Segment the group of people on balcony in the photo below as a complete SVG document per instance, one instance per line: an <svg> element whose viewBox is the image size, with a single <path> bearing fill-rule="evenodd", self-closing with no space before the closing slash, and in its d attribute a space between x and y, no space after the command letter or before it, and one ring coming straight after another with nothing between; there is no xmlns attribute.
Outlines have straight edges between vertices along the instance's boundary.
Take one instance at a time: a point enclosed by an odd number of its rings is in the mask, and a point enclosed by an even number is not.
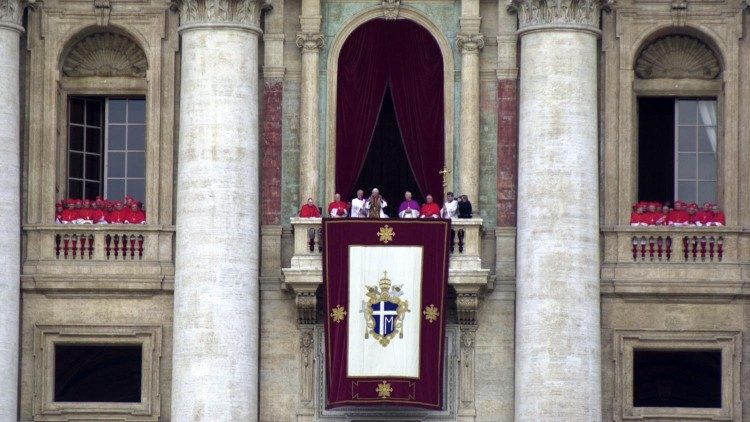
<svg viewBox="0 0 750 422"><path fill-rule="evenodd" d="M398 210L398 217L406 219L423 218L472 218L472 207L471 203L466 195L454 196L452 192L448 192L442 208L436 203L429 193L425 198L425 202L421 205L412 198L412 193L407 190L404 194L404 199ZM336 218L389 218L384 209L388 206L387 201L381 196L379 191L376 187L366 199L363 190L357 190L357 196L347 203L341 200L341 195L336 193L333 200L327 207L325 217ZM303 204L299 213L299 217L306 218L312 218L321 217L321 211L315 203L312 198L308 198L307 203Z"/></svg>
<svg viewBox="0 0 750 422"><path fill-rule="evenodd" d="M671 208L669 203L650 202L642 201L634 205L631 215L630 226L722 226L726 225L724 213L720 211L718 205L706 202L699 208L696 203L692 203L688 204L678 199L674 204L674 208Z"/></svg>
<svg viewBox="0 0 750 422"><path fill-rule="evenodd" d="M56 215L55 222L58 224L146 224L146 215L142 208L142 203L127 195L123 201L111 201L98 197L94 200L84 199L66 199L59 201L56 205Z"/></svg>

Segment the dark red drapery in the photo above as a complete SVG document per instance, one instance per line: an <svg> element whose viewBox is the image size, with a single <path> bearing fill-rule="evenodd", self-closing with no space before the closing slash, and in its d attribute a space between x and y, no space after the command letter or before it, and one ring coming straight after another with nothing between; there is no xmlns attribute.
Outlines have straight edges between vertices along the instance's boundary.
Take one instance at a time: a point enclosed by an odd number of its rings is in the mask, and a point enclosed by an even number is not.
<svg viewBox="0 0 750 422"><path fill-rule="evenodd" d="M346 195L351 195L370 146L386 87L390 84L399 127L411 170L423 194L431 194L439 200L443 194L442 179L439 173L444 164L444 124L443 61L439 45L428 31L412 21L375 19L360 26L349 37L342 48L338 65L336 135L336 191ZM356 187L366 189L372 187Z"/></svg>

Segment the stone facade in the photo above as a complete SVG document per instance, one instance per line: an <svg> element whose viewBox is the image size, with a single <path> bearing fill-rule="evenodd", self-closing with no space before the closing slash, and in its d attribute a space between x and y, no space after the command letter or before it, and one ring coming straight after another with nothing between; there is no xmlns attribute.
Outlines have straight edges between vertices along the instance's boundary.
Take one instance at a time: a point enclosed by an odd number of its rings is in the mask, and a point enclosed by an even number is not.
<svg viewBox="0 0 750 422"><path fill-rule="evenodd" d="M750 15L743 0L512 1L458 0L345 1L341 0L0 0L0 214L8 220L0 229L0 379L0 421L67 420L189 421L438 420L473 421L687 419L750 420L750 332L747 265L750 261L750 89ZM477 218L461 223L467 234L465 251L451 255L445 410L441 412L366 409L324 410L320 253L308 250L308 231L320 223L292 218L305 197L312 196L323 206L333 194L337 57L346 37L359 25L373 18L413 20L434 34L444 58L446 164L452 171L448 187L474 196ZM628 225L631 204L638 199L637 99L646 95L718 99L718 198L729 224L718 228L633 228ZM148 224L141 227L55 226L53 204L67 194L67 97L92 96L145 97L147 112L145 179ZM146 388L138 405L67 405L50 399L52 344L62 341L84 344L143 344ZM722 408L699 413L680 408L640 409L632 406L632 349L646 345L678 350L710 348L722 351ZM683 250L682 241L721 238L722 250L703 257ZM648 256L650 238L672 240L672 256ZM110 248L115 235L126 249Z"/></svg>

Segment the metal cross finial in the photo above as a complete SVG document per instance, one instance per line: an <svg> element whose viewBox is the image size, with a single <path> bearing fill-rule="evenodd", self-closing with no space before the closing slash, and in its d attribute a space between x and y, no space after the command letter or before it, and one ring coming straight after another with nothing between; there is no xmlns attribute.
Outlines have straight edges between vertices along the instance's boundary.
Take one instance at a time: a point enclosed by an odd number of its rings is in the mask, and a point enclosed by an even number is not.
<svg viewBox="0 0 750 422"><path fill-rule="evenodd" d="M442 177L442 181L444 189L445 188L447 188L448 184L448 175L453 171L449 170L445 165L443 169L438 172Z"/></svg>

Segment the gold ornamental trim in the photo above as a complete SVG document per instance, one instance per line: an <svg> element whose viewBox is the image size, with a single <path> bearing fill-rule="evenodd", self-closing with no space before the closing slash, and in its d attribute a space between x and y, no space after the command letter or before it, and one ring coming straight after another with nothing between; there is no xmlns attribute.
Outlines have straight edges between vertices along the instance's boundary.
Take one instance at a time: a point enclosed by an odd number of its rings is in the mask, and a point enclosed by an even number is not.
<svg viewBox="0 0 750 422"><path fill-rule="evenodd" d="M338 323L342 322L345 318L347 314L347 312L341 305L337 305L334 309L333 307L330 315L334 322Z"/></svg>
<svg viewBox="0 0 750 422"><path fill-rule="evenodd" d="M439 310L433 305L435 304L430 304L429 306L425 307L424 311L423 309L423 314L425 318L428 322L432 323L437 320L440 314Z"/></svg>
<svg viewBox="0 0 750 422"><path fill-rule="evenodd" d="M390 398L392 391L393 393L393 389L390 383L384 380L380 383L379 383L377 388L376 389L379 398L383 399Z"/></svg>
<svg viewBox="0 0 750 422"><path fill-rule="evenodd" d="M395 236L395 232L391 226L387 225L382 226L377 233L380 242L387 244L392 241Z"/></svg>

